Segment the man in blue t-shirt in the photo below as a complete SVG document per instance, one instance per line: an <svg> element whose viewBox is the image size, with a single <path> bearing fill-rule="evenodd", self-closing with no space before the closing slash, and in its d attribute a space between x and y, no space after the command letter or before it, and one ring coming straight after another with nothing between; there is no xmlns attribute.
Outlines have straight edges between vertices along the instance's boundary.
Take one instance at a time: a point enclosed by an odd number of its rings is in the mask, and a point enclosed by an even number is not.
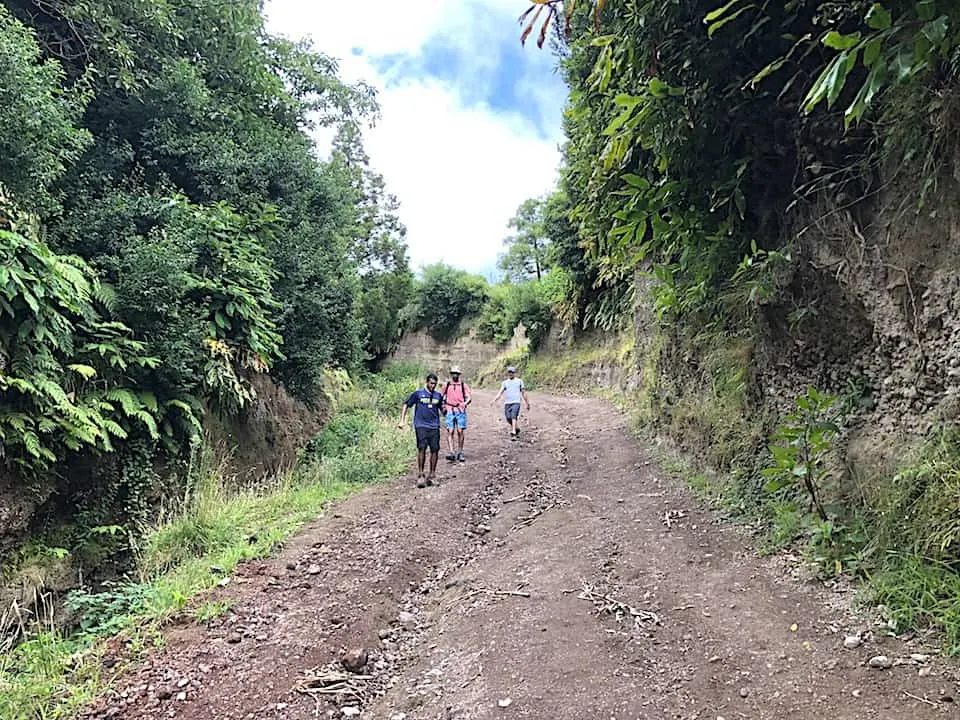
<svg viewBox="0 0 960 720"><path fill-rule="evenodd" d="M434 483L440 444L440 416L442 412L443 395L435 389L439 378L432 372L426 375L425 387L414 391L403 404L398 425L400 429L404 429L408 408L414 408L413 418L418 454L418 464L417 487L423 488ZM425 478L426 450L430 449L430 460L429 473Z"/></svg>

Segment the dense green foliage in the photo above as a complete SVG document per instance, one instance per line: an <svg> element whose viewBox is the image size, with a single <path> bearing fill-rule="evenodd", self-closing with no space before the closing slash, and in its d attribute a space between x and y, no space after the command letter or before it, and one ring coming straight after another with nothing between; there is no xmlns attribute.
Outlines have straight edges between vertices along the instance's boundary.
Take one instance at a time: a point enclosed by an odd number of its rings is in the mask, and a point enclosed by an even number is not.
<svg viewBox="0 0 960 720"><path fill-rule="evenodd" d="M113 523L144 519L162 465L171 471L193 451L203 413L243 414L255 398L253 375L267 373L308 404L320 398L327 367L354 369L389 352L400 333L400 312L413 293L397 205L363 152L360 127L377 112L371 89L342 83L333 60L307 45L269 36L256 0L225 3L203 0L187 5L150 2L11 0L0 6L0 379L0 460L22 482L62 477L58 503ZM308 132L319 124L340 129L332 157L321 162Z"/></svg>
<svg viewBox="0 0 960 720"><path fill-rule="evenodd" d="M489 292L488 284L483 277L439 263L425 267L417 284L413 301L405 310L407 326L412 329L424 328L436 339L442 341L449 340L457 336L464 322L478 315L487 300Z"/></svg>
<svg viewBox="0 0 960 720"><path fill-rule="evenodd" d="M809 0L761 4L707 0L686 3L615 0L605 3L550 2L547 6L570 15L569 32L556 34L562 68L571 89L566 121L565 167L561 184L574 231L560 228L549 239L564 248L581 247L586 260L569 251L559 253L558 262L572 273L579 287L571 317L614 328L627 309L636 270L653 274L658 311L671 317L694 313L709 315L727 298L727 306L746 298L748 307L769 299L770 267L787 257L792 228L805 201L826 196L850 200L873 194L877 169L886 163L922 159L924 168L938 170L948 138L950 101L939 91L957 82L958 12L955 4L940 2L843 3ZM936 172L923 174L923 190L938 180Z"/></svg>

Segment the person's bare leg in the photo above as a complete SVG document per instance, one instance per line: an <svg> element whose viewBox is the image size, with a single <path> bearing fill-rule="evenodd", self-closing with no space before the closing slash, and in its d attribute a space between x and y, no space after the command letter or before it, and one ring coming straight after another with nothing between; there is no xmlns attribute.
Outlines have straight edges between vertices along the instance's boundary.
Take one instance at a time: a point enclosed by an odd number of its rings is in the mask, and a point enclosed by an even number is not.
<svg viewBox="0 0 960 720"><path fill-rule="evenodd" d="M418 479L424 477L424 473L426 458L426 449L418 449L417 461L418 465Z"/></svg>
<svg viewBox="0 0 960 720"><path fill-rule="evenodd" d="M430 458L430 466L429 473L427 476L427 481L430 482L435 478L436 469L438 461L439 454L438 450L437 452L431 451Z"/></svg>
<svg viewBox="0 0 960 720"><path fill-rule="evenodd" d="M464 447L465 430L461 429L457 429L457 436L458 451L461 455Z"/></svg>

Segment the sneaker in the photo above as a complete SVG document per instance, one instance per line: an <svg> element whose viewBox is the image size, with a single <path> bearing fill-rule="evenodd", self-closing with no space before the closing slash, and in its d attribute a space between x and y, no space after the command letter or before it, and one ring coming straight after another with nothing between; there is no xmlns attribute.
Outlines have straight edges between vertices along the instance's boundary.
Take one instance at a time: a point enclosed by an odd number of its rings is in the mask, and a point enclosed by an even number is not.
<svg viewBox="0 0 960 720"><path fill-rule="evenodd" d="M433 486L434 484L434 477L433 475L429 475L425 480L426 487L427 486Z"/></svg>
<svg viewBox="0 0 960 720"><path fill-rule="evenodd" d="M456 458L459 462L465 462L465 457L463 453L462 452L458 452Z"/></svg>
<svg viewBox="0 0 960 720"><path fill-rule="evenodd" d="M422 489L426 487L428 483L429 482L422 478L418 480L417 484L417 488L418 488Z"/></svg>
<svg viewBox="0 0 960 720"><path fill-rule="evenodd" d="M458 458L458 454L453 452L450 452L445 456L447 461L456 461Z"/></svg>

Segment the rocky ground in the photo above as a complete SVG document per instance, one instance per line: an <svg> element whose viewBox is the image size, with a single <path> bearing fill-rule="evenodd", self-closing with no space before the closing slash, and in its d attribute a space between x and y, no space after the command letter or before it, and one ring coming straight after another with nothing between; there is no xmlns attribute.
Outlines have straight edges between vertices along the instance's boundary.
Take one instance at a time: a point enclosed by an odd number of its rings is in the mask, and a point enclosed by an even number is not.
<svg viewBox="0 0 960 720"><path fill-rule="evenodd" d="M272 559L242 565L230 582L204 599L231 602L230 611L204 625L190 619L167 629L166 646L126 673L88 715L97 718L295 719L360 717L387 720L470 720L482 718L716 720L752 719L841 720L959 717L960 673L920 639L888 638L871 615L855 615L846 592L801 580L785 558L758 558L744 530L718 521L680 481L667 475L627 431L623 417L601 400L534 395L521 438L512 443L487 394L479 394L471 419L465 464L441 464L440 485L417 491L411 476L368 490L331 508Z"/></svg>

